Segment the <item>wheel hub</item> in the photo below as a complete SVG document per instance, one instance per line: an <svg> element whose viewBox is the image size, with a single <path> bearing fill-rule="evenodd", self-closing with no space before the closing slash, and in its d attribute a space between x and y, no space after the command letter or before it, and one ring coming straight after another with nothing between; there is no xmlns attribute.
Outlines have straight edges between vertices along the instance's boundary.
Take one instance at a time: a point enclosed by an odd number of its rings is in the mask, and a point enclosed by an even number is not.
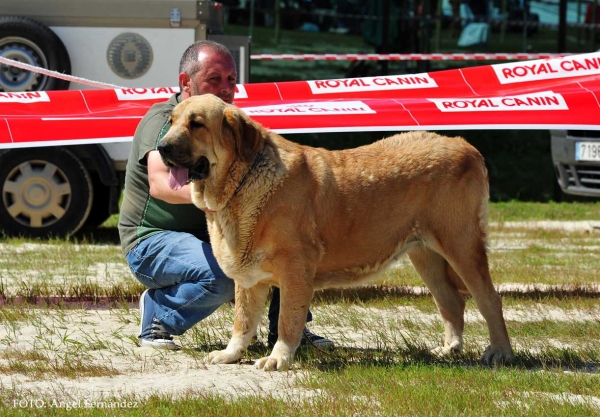
<svg viewBox="0 0 600 417"><path fill-rule="evenodd" d="M0 67L0 91L14 92L27 91L36 91L43 90L47 81L48 77L37 73L24 70L12 65L2 64ZM48 64L45 56L38 46L34 43L25 38L11 37L7 37L0 40L0 56L22 63L43 68L47 68Z"/></svg>
<svg viewBox="0 0 600 417"><path fill-rule="evenodd" d="M40 181L32 180L28 182L30 183L24 185L23 197L23 201L25 205L33 209L40 209L46 206L48 206L51 195L51 187L44 181Z"/></svg>
<svg viewBox="0 0 600 417"><path fill-rule="evenodd" d="M17 222L25 226L35 228L50 226L60 220L64 215L71 201L71 187L66 176L57 166L46 161L27 161L14 168L7 177L2 189L2 196L3 202L10 216Z"/></svg>

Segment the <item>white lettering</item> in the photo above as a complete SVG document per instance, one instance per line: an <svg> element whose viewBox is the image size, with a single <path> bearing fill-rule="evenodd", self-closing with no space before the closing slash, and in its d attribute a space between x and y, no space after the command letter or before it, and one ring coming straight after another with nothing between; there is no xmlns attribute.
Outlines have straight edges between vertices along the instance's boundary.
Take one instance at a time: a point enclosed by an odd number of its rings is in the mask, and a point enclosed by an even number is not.
<svg viewBox="0 0 600 417"><path fill-rule="evenodd" d="M151 100L158 99L162 98L167 99L179 91L179 87L157 87L153 88L124 88L115 90L117 97L119 101L124 100L128 101L133 100Z"/></svg>
<svg viewBox="0 0 600 417"><path fill-rule="evenodd" d="M252 107L244 107L240 106L247 115L251 116L311 116L343 114L345 115L354 114L372 114L377 113L367 105L361 101L334 101L330 102L306 103L297 103L281 105L258 106Z"/></svg>
<svg viewBox="0 0 600 417"><path fill-rule="evenodd" d="M0 103L23 103L46 102L50 102L50 99L47 93L42 91L31 91L29 92L0 92Z"/></svg>
<svg viewBox="0 0 600 417"><path fill-rule="evenodd" d="M438 109L443 112L471 112L494 111L518 111L541 110L568 110L568 107L562 95L549 91L515 96L480 98L457 98L427 99L435 104Z"/></svg>
<svg viewBox="0 0 600 417"><path fill-rule="evenodd" d="M556 58L544 60L539 60L491 65L498 79L501 84L506 84L541 80L569 78L573 77L582 76L596 75L600 74L600 53L586 54Z"/></svg>
<svg viewBox="0 0 600 417"><path fill-rule="evenodd" d="M369 77L350 79L335 79L329 80L307 81L312 93L315 94L331 94L347 92L380 91L431 88L437 88L438 86L434 79L430 77L426 72L422 74L400 75L381 77Z"/></svg>

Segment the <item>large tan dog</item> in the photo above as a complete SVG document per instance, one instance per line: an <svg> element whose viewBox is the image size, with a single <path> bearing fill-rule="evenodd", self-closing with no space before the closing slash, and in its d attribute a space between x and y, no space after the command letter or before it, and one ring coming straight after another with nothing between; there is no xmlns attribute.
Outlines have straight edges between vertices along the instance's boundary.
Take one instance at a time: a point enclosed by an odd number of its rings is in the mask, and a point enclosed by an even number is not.
<svg viewBox="0 0 600 417"><path fill-rule="evenodd" d="M488 364L509 362L513 355L503 316L501 300L491 282L486 251L486 228L489 189L486 166L479 152L461 138L450 138L427 132L411 132L397 135L360 148L337 151L302 146L287 140L253 121L234 105L228 105L212 94L188 98L176 107L171 117L172 126L158 147L167 165L189 168L193 203L205 211L214 254L224 272L236 281L234 332L226 350L210 352L210 363L231 363L240 359L255 336L270 286L278 286L281 291L279 338L270 355L257 361L257 367L267 370L286 369L291 365L304 327L308 308L316 289L357 285L375 276L403 254L407 254L433 296L443 319L445 330L444 346L433 350L441 355L462 350L465 302L463 294L471 293L488 325L491 340L481 359Z"/></svg>

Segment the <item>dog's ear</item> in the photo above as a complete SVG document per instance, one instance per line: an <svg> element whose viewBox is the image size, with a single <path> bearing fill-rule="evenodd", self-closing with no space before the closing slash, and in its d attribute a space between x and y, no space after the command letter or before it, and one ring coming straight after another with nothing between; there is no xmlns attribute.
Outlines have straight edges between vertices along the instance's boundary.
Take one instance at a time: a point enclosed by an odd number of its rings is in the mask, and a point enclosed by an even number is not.
<svg viewBox="0 0 600 417"><path fill-rule="evenodd" d="M262 137L261 126L257 123L253 121L242 111L234 105L229 105L224 108L223 129L223 133L225 136L228 129L235 143L235 147L238 157L245 161L250 162L253 160L256 154L261 148Z"/></svg>

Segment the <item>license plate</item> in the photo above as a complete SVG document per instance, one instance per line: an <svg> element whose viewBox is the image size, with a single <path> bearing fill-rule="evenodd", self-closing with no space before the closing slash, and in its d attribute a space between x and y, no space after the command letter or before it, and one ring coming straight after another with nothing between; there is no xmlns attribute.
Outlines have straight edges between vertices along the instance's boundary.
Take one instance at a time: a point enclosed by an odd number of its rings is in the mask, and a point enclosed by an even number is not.
<svg viewBox="0 0 600 417"><path fill-rule="evenodd" d="M576 142L576 148L575 159L578 161L600 161L600 142Z"/></svg>

